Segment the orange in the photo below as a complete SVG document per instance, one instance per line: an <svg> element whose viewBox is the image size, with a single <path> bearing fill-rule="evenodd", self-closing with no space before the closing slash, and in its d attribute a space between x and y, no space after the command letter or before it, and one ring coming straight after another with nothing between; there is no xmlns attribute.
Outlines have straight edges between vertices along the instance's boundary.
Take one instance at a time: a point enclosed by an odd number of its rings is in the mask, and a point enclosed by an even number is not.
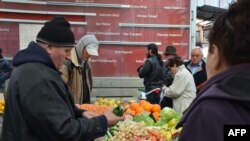
<svg viewBox="0 0 250 141"><path fill-rule="evenodd" d="M138 107L135 111L136 116L138 114L139 114L145 110L141 107Z"/></svg>
<svg viewBox="0 0 250 141"><path fill-rule="evenodd" d="M158 121L160 117L160 113L159 112L155 112L152 114L156 121Z"/></svg>
<svg viewBox="0 0 250 141"><path fill-rule="evenodd" d="M131 110L129 107L125 112L125 114L133 115L134 116L135 115L135 111Z"/></svg>
<svg viewBox="0 0 250 141"><path fill-rule="evenodd" d="M161 108L159 104L153 104L152 109L151 108L152 113L156 112L160 112L161 110Z"/></svg>
<svg viewBox="0 0 250 141"><path fill-rule="evenodd" d="M139 106L142 106L147 103L150 103L148 101L144 100L140 100L139 104L141 105Z"/></svg>
<svg viewBox="0 0 250 141"><path fill-rule="evenodd" d="M152 106L153 105L149 103L145 103L145 104L141 106L145 111L150 112L151 112Z"/></svg>
<svg viewBox="0 0 250 141"><path fill-rule="evenodd" d="M138 103L131 103L129 106L131 110L136 111L137 108L140 107Z"/></svg>

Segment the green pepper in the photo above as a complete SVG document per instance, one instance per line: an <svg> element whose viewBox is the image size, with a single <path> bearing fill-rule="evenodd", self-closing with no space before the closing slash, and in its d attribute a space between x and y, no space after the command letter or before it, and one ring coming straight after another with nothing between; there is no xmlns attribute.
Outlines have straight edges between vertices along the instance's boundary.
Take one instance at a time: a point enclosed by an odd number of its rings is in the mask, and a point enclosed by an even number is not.
<svg viewBox="0 0 250 141"><path fill-rule="evenodd" d="M113 109L113 113L118 116L123 116L124 111L125 111L121 105L118 105L117 107Z"/></svg>

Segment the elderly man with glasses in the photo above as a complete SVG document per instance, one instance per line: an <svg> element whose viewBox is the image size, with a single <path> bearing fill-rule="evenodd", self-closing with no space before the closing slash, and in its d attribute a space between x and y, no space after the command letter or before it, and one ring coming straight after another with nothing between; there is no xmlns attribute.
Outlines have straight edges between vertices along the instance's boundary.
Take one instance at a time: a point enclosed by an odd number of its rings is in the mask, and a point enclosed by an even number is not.
<svg viewBox="0 0 250 141"><path fill-rule="evenodd" d="M194 78L196 86L197 92L198 94L199 89L203 86L207 79L206 68L206 64L204 60L201 58L203 58L203 54L201 49L198 45L197 47L193 48L191 52L191 59L185 63L186 68L190 71Z"/></svg>

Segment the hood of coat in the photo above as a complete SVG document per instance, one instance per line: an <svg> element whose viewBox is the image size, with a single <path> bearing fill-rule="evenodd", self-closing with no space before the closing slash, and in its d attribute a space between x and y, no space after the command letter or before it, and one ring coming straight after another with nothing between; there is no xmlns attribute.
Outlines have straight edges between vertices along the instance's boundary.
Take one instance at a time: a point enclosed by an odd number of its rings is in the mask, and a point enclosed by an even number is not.
<svg viewBox="0 0 250 141"><path fill-rule="evenodd" d="M250 64L244 64L236 66L235 66L225 71L218 74L210 79L201 91L200 93L201 95L201 99L210 98L214 97L227 99L228 100L238 102L236 101L243 102L240 104L244 104L244 101L250 101L250 94L249 96L250 89L249 85L250 79ZM203 93L208 89L212 87L214 87L213 86L221 91L225 94L221 94L211 93L205 95L201 94ZM248 104L244 106L248 107L250 110L250 104L248 103Z"/></svg>
<svg viewBox="0 0 250 141"><path fill-rule="evenodd" d="M33 62L39 62L48 66L56 70L57 70L52 60L49 55L46 51L46 50L41 47L36 43L32 41L33 42L30 42L27 48L18 52L14 57L13 60L13 66L17 67L18 66L26 63Z"/></svg>
<svg viewBox="0 0 250 141"><path fill-rule="evenodd" d="M193 113L192 112L202 101L210 99L211 100L215 100L215 99L223 101L228 101L248 111L250 111L250 94L249 96L250 89L249 85L250 79L250 64L244 64L236 66L235 66L213 77L209 80L207 82L197 95L196 99L193 102L187 110L184 115L182 119L178 125L178 127L182 125L187 119L190 113L191 114ZM244 117L244 112L242 116Z"/></svg>
<svg viewBox="0 0 250 141"><path fill-rule="evenodd" d="M79 67L80 67L80 66L82 63L82 61L78 55L77 52L76 48L74 47L71 51L71 60L74 65L74 66Z"/></svg>

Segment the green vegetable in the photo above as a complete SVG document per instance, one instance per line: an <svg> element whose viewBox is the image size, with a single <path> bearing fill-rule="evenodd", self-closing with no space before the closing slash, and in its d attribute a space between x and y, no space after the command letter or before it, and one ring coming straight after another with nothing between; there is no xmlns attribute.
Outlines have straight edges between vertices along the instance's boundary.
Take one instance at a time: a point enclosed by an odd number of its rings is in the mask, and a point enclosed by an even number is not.
<svg viewBox="0 0 250 141"><path fill-rule="evenodd" d="M153 115L151 112L149 116L154 120L154 123L157 122L157 121Z"/></svg>
<svg viewBox="0 0 250 141"><path fill-rule="evenodd" d="M113 109L113 113L118 116L123 116L123 114L125 111L121 105L118 105L117 107Z"/></svg>
<svg viewBox="0 0 250 141"><path fill-rule="evenodd" d="M182 114L177 112L173 109L168 107L166 107L162 109L160 113L161 120L165 122L166 123L170 121L170 120L174 118L178 120L177 121L180 119L181 115Z"/></svg>
<svg viewBox="0 0 250 141"><path fill-rule="evenodd" d="M107 136L108 138L112 138L112 136L110 132L109 133L109 129L107 132Z"/></svg>
<svg viewBox="0 0 250 141"><path fill-rule="evenodd" d="M138 115L136 115L133 119L133 121L139 122L143 121L146 125L147 126L152 126L154 124L154 120L147 114L146 113L142 113Z"/></svg>
<svg viewBox="0 0 250 141"><path fill-rule="evenodd" d="M156 126L161 126L167 123L168 122L161 121L163 120L159 120L153 125Z"/></svg>

